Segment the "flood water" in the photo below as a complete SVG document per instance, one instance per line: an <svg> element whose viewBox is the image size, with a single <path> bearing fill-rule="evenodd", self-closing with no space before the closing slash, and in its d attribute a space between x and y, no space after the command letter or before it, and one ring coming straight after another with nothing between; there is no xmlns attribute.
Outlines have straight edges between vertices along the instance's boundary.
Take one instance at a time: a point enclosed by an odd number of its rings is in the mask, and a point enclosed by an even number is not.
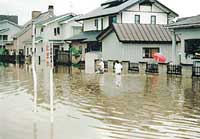
<svg viewBox="0 0 200 139"><path fill-rule="evenodd" d="M37 67L38 90L37 101L37 109L35 113L34 108L34 100L33 79L30 65L0 65L0 139L135 139L139 138L144 139L200 139L200 80L196 79L150 75L132 74L117 76L111 73L105 73L104 75L92 74L87 74L75 68L63 67L56 67L54 75L54 111L52 112L50 108L49 77L49 70L42 66Z"/></svg>

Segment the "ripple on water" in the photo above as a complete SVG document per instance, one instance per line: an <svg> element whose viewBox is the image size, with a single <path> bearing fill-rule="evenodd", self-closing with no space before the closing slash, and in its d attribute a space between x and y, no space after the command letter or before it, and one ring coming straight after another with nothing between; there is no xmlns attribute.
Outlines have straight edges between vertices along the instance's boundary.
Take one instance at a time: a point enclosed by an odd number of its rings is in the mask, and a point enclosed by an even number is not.
<svg viewBox="0 0 200 139"><path fill-rule="evenodd" d="M142 76L138 74L130 75L122 75L120 79L120 86L115 85L116 77L112 74L107 73L103 75L89 75L82 73L78 73L70 75L66 72L67 68L63 67L61 73L54 73L54 109L53 116L54 120L53 129L50 125L50 118L52 114L50 110L49 77L44 68L41 73L38 67L38 97L37 101L38 105L37 112L33 114L33 102L34 97L32 77L31 73L22 68L18 72L19 77L11 66L9 69L0 69L4 71L0 73L0 113L0 122L5 126L2 129L0 124L0 136L3 132L4 138L52 138L91 139L95 138L99 139L103 138L108 139L133 139L137 138L146 139L165 139L170 138L185 139L187 138L196 139L200 138L200 133L199 129L200 125L200 105L199 100L200 96L199 81L195 81L189 78L185 79L156 76Z"/></svg>

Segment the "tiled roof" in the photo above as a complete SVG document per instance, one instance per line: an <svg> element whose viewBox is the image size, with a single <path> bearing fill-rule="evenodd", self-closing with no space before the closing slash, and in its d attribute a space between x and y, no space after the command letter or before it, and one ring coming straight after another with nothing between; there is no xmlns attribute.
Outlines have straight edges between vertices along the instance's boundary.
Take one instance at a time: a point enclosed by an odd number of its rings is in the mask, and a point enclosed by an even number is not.
<svg viewBox="0 0 200 139"><path fill-rule="evenodd" d="M176 22L168 26L170 28L187 28L196 27L200 27L200 15L196 15L198 16L195 16L183 18L178 19Z"/></svg>
<svg viewBox="0 0 200 139"><path fill-rule="evenodd" d="M103 40L112 30L114 30L120 42L141 42L153 43L157 42L162 43L168 43L172 42L171 32L166 28L165 29L164 25L159 25L141 24L112 24L114 25L103 32L97 37L99 40ZM180 39L181 38L177 37L177 41L180 41ZM110 29L111 28L113 29Z"/></svg>

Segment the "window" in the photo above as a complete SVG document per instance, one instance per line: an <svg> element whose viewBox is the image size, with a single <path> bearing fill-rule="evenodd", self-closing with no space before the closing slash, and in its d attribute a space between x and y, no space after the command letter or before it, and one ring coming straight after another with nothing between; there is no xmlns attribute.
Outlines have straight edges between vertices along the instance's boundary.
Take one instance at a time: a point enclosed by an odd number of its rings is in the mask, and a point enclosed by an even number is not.
<svg viewBox="0 0 200 139"><path fill-rule="evenodd" d="M54 36L58 35L57 34L57 30L58 29L54 28Z"/></svg>
<svg viewBox="0 0 200 139"><path fill-rule="evenodd" d="M117 23L117 16L115 14L114 16L110 16L109 19L109 25L112 25L113 23Z"/></svg>
<svg viewBox="0 0 200 139"><path fill-rule="evenodd" d="M196 56L196 55L200 54L200 39L187 39L189 40L185 40L185 48L186 58L187 56L188 55L192 55Z"/></svg>
<svg viewBox="0 0 200 139"><path fill-rule="evenodd" d="M43 47L41 47L41 52L43 52Z"/></svg>
<svg viewBox="0 0 200 139"><path fill-rule="evenodd" d="M102 17L101 22L101 30L105 29L104 28L104 23L102 22L104 22Z"/></svg>
<svg viewBox="0 0 200 139"><path fill-rule="evenodd" d="M57 35L60 35L60 27L57 27Z"/></svg>
<svg viewBox="0 0 200 139"><path fill-rule="evenodd" d="M135 24L140 24L140 15L135 15Z"/></svg>
<svg viewBox="0 0 200 139"><path fill-rule="evenodd" d="M27 48L27 55L29 55L29 48Z"/></svg>
<svg viewBox="0 0 200 139"><path fill-rule="evenodd" d="M98 19L95 19L95 25L97 31L98 29Z"/></svg>
<svg viewBox="0 0 200 139"><path fill-rule="evenodd" d="M156 16L151 16L151 24L156 24Z"/></svg>
<svg viewBox="0 0 200 139"><path fill-rule="evenodd" d="M3 36L1 34L0 37L0 42L2 40Z"/></svg>
<svg viewBox="0 0 200 139"><path fill-rule="evenodd" d="M159 53L159 48L143 48L143 58L153 58L153 54L155 53Z"/></svg>
<svg viewBox="0 0 200 139"><path fill-rule="evenodd" d="M41 34L44 30L42 26L40 33L41 31Z"/></svg>
<svg viewBox="0 0 200 139"><path fill-rule="evenodd" d="M3 35L3 40L6 41L8 40L8 35Z"/></svg>

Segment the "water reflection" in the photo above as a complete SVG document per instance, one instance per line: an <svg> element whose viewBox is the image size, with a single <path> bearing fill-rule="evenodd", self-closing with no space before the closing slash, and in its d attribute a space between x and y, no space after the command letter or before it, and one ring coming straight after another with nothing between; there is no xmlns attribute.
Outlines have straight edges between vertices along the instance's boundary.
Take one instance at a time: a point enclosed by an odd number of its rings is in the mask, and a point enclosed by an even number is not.
<svg viewBox="0 0 200 139"><path fill-rule="evenodd" d="M65 139L63 138L78 139L99 139L103 138L110 139L116 138L121 139L150 138L192 138L200 138L199 125L200 127L200 105L199 101L200 97L200 90L199 86L200 82L198 79L156 76L152 75L141 75L137 74L131 75L120 75L120 86L116 85L116 75L107 73L102 75L90 74L86 74L78 69L66 67L56 67L54 70L54 75L50 78L53 72L49 69L42 66L36 66L38 82L37 111L34 118L32 109L33 103L34 93L31 68L26 64L17 71L15 66L0 67L0 124L0 137L7 138L31 138L35 139L46 138ZM54 93L50 91L51 82L54 87ZM11 115L16 115L14 119ZM30 122L35 120L35 122Z"/></svg>

